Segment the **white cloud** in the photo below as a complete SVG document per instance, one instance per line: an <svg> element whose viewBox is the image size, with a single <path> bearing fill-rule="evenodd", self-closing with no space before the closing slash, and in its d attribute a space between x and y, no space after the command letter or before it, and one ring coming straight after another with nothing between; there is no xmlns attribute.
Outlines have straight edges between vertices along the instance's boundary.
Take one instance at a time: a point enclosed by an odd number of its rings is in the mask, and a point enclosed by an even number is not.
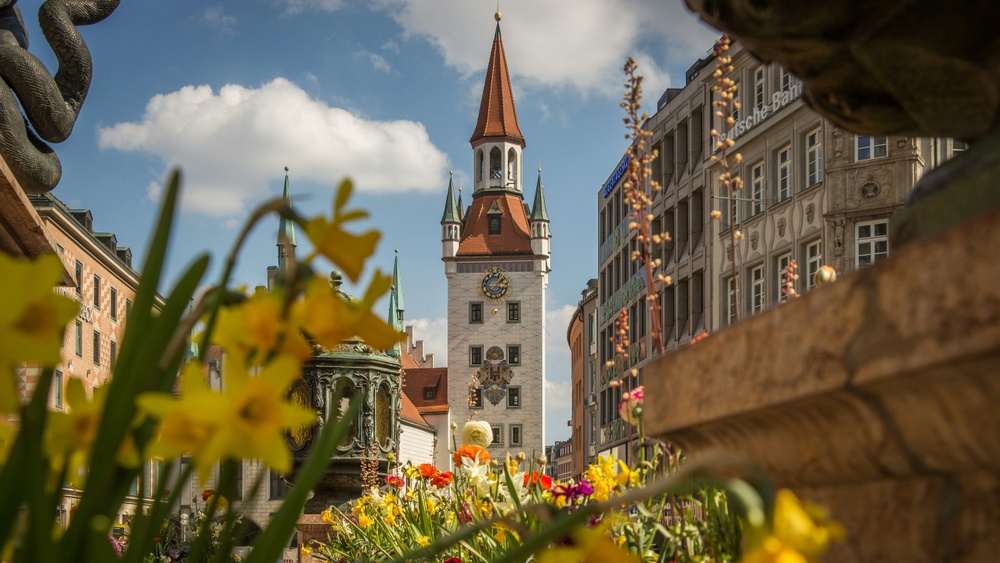
<svg viewBox="0 0 1000 563"><path fill-rule="evenodd" d="M447 334L448 322L446 318L437 318L435 319L417 319L405 321L407 326L413 326L413 337L415 341L423 340L423 348L425 355L434 354L434 367L447 367L448 349Z"/></svg>
<svg viewBox="0 0 1000 563"><path fill-rule="evenodd" d="M235 35L235 29L237 22L237 17L225 13L223 6L219 3L206 8L198 18L204 24L208 26L219 30L220 35L227 37L231 37Z"/></svg>
<svg viewBox="0 0 1000 563"><path fill-rule="evenodd" d="M547 354L551 357L556 356L570 358L570 351L567 339L567 333L570 322L578 306L566 304L554 310L548 310L546 313L546 345Z"/></svg>
<svg viewBox="0 0 1000 563"><path fill-rule="evenodd" d="M511 5L501 23L505 49L511 74L531 84L574 88L584 93L596 92L607 96L619 96L623 82L622 67L629 56L635 57L646 80L647 95L651 97L670 84L664 67L689 64L709 49L718 33L694 21L680 2L663 2L659 0L549 0ZM416 37L426 39L441 52L447 64L466 74L479 73L485 66L495 23L483 4L466 0L440 0L433 2L418 0L377 0L402 27L406 39ZM674 84L683 83L682 76L674 78Z"/></svg>
<svg viewBox="0 0 1000 563"><path fill-rule="evenodd" d="M248 201L266 195L270 184L283 178L283 166L289 166L294 179L335 186L343 176L351 175L359 191L387 193L412 190L435 191L444 187L447 156L432 143L423 124L407 120L375 121L311 98L302 88L286 79L277 78L257 88L228 84L217 92L207 85L184 87L175 92L153 96L140 120L98 127L99 147L146 153L160 158L167 165L181 165L185 176L184 207L207 215L225 217L242 213Z"/></svg>
<svg viewBox="0 0 1000 563"><path fill-rule="evenodd" d="M545 387L546 401L545 410L549 411L567 409L571 409L571 400L572 394L570 381L564 380L554 381L550 379L546 379L544 383ZM561 421L551 421L554 423L563 422Z"/></svg>
<svg viewBox="0 0 1000 563"><path fill-rule="evenodd" d="M387 60L380 55L366 51L363 51L355 54L356 57L366 59L371 62L374 69L383 72L389 72L391 68Z"/></svg>
<svg viewBox="0 0 1000 563"><path fill-rule="evenodd" d="M313 10L331 12L335 11L343 7L343 0L278 0L278 3L286 5L286 12L289 14L298 14L307 10Z"/></svg>
<svg viewBox="0 0 1000 563"><path fill-rule="evenodd" d="M394 53L399 53L400 49L398 43L395 41L390 39L383 43L380 47L383 50L390 51Z"/></svg>
<svg viewBox="0 0 1000 563"><path fill-rule="evenodd" d="M162 193L162 186L159 182L155 181L151 181L146 188L146 192L147 198L151 201L155 203L160 203L160 197Z"/></svg>

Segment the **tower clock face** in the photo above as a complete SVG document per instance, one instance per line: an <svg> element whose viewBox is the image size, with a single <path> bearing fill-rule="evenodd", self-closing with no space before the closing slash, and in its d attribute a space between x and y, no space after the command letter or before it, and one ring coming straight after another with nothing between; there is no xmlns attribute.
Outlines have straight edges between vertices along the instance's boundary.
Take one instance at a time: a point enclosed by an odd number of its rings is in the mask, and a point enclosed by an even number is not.
<svg viewBox="0 0 1000 563"><path fill-rule="evenodd" d="M488 268L481 283L481 291L484 296L492 300L501 300L506 296L509 289L509 283L503 271L495 268Z"/></svg>

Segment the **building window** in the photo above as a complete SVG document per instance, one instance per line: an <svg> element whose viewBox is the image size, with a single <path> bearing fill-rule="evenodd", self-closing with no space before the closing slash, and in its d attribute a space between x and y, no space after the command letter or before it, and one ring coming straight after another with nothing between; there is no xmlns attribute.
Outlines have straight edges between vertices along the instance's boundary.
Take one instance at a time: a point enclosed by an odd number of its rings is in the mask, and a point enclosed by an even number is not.
<svg viewBox="0 0 1000 563"><path fill-rule="evenodd" d="M75 352L77 356L82 357L83 355L82 332L82 322L77 319L75 327Z"/></svg>
<svg viewBox="0 0 1000 563"><path fill-rule="evenodd" d="M764 195L765 191L764 168L764 163L761 161L751 167L751 184L752 214L755 215L764 211Z"/></svg>
<svg viewBox="0 0 1000 563"><path fill-rule="evenodd" d="M242 460L236 460L236 467L235 500L243 500L244 469Z"/></svg>
<svg viewBox="0 0 1000 563"><path fill-rule="evenodd" d="M100 310L101 288L101 278L95 274L93 278L93 308Z"/></svg>
<svg viewBox="0 0 1000 563"><path fill-rule="evenodd" d="M806 248L807 264L807 280L806 278L807 289L812 289L815 285L815 277L819 269L822 265L822 243L820 239L808 244Z"/></svg>
<svg viewBox="0 0 1000 563"><path fill-rule="evenodd" d="M483 323L483 302L469 302L469 323Z"/></svg>
<svg viewBox="0 0 1000 563"><path fill-rule="evenodd" d="M482 388L479 386L470 387L469 398L469 405L470 409L480 409L483 407L482 394Z"/></svg>
<svg viewBox="0 0 1000 563"><path fill-rule="evenodd" d="M778 151L778 200L781 201L791 197L792 178L791 147L788 146Z"/></svg>
<svg viewBox="0 0 1000 563"><path fill-rule="evenodd" d="M116 341L112 340L109 344L109 370L114 371L116 363L117 353L117 345Z"/></svg>
<svg viewBox="0 0 1000 563"><path fill-rule="evenodd" d="M125 308L126 322L131 312L132 305L132 301L130 299L126 299L125 306Z"/></svg>
<svg viewBox="0 0 1000 563"><path fill-rule="evenodd" d="M507 401L507 408L521 408L520 393L520 386L508 386Z"/></svg>
<svg viewBox="0 0 1000 563"><path fill-rule="evenodd" d="M286 498L288 491L288 487L282 479L280 474L269 468L269 500L281 500Z"/></svg>
<svg viewBox="0 0 1000 563"><path fill-rule="evenodd" d="M81 296L82 294L82 283L83 265L80 261L76 261L75 266L76 295Z"/></svg>
<svg viewBox="0 0 1000 563"><path fill-rule="evenodd" d="M734 324L737 319L737 292L738 280L730 276L727 281L727 291L728 295L727 302L727 312L728 324Z"/></svg>
<svg viewBox="0 0 1000 563"><path fill-rule="evenodd" d="M513 365L520 365L521 362L520 357L520 345L512 345L508 346L507 353L507 358L508 364Z"/></svg>
<svg viewBox="0 0 1000 563"><path fill-rule="evenodd" d="M752 313L757 313L763 310L765 302L765 289L764 266L760 265L751 269L751 285L752 307Z"/></svg>
<svg viewBox="0 0 1000 563"><path fill-rule="evenodd" d="M54 373L54 377L52 385L53 387L53 404L56 409L63 409L63 397L64 381L63 372L57 369Z"/></svg>
<svg viewBox="0 0 1000 563"><path fill-rule="evenodd" d="M731 115L734 121L740 121L741 117L741 113L740 92L739 83L737 80L733 85L733 97L731 101ZM727 127L725 130L732 130Z"/></svg>
<svg viewBox="0 0 1000 563"><path fill-rule="evenodd" d="M493 435L491 444L488 446L493 447L498 447L503 445L503 428L501 424L496 426L492 426L492 433Z"/></svg>
<svg viewBox="0 0 1000 563"><path fill-rule="evenodd" d="M117 301L118 293L116 289L112 287L109 291L109 300L110 316L112 320L117 320L118 316L117 311Z"/></svg>
<svg viewBox="0 0 1000 563"><path fill-rule="evenodd" d="M821 129L817 128L806 135L807 169L807 186L812 186L822 182L823 178L822 136Z"/></svg>
<svg viewBox="0 0 1000 563"><path fill-rule="evenodd" d="M754 73L754 110L763 110L766 103L766 78L765 67L762 65L757 68Z"/></svg>
<svg viewBox="0 0 1000 563"><path fill-rule="evenodd" d="M856 267L864 267L885 258L888 253L888 220L883 220L860 223L856 224Z"/></svg>
<svg viewBox="0 0 1000 563"><path fill-rule="evenodd" d="M471 366L477 366L482 365L483 357L483 346L470 346L469 350L470 352L469 357Z"/></svg>
<svg viewBox="0 0 1000 563"><path fill-rule="evenodd" d="M436 388L432 387L424 387L423 392L423 396L424 400L434 400L436 397Z"/></svg>
<svg viewBox="0 0 1000 563"><path fill-rule="evenodd" d="M516 301L512 301L507 303L507 322L511 323L515 323L520 322L520 303Z"/></svg>
<svg viewBox="0 0 1000 563"><path fill-rule="evenodd" d="M95 330L93 333L93 364L98 367L101 365L100 360L100 333Z"/></svg>
<svg viewBox="0 0 1000 563"><path fill-rule="evenodd" d="M784 302L790 298L785 292L787 286L786 281L787 270L791 262L791 253L786 253L786 254L779 256L777 260L778 272L777 286L779 291L778 298L779 302Z"/></svg>
<svg viewBox="0 0 1000 563"><path fill-rule="evenodd" d="M868 136L856 136L856 162L864 161L879 158L887 157L887 137L883 136L878 137Z"/></svg>
<svg viewBox="0 0 1000 563"><path fill-rule="evenodd" d="M496 216L490 216L488 223L488 234L493 235L497 235L501 234L501 224L500 217Z"/></svg>
<svg viewBox="0 0 1000 563"><path fill-rule="evenodd" d="M793 78L791 74L787 69L781 68L780 71L780 89L783 91L789 90L791 87Z"/></svg>
<svg viewBox="0 0 1000 563"><path fill-rule="evenodd" d="M729 206L730 227L736 227L741 221L741 217L739 201L736 190L733 189L728 190Z"/></svg>
<svg viewBox="0 0 1000 563"><path fill-rule="evenodd" d="M522 438L522 426L519 424L510 424L510 445L511 447L523 445Z"/></svg>

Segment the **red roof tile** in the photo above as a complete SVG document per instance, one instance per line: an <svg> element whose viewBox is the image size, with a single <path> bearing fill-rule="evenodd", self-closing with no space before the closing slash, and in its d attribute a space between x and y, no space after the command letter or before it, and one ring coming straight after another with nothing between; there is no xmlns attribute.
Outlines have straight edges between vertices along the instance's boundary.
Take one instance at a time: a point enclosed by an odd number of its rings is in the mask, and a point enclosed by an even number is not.
<svg viewBox="0 0 1000 563"><path fill-rule="evenodd" d="M414 369L418 369L419 365L415 359L412 356L406 346L401 345L401 361L403 370Z"/></svg>
<svg viewBox="0 0 1000 563"><path fill-rule="evenodd" d="M532 255L528 221L522 200L519 196L504 192L493 194L479 194L474 198L469 210L456 256ZM495 201L501 211L501 226L499 235L488 235L488 212Z"/></svg>
<svg viewBox="0 0 1000 563"><path fill-rule="evenodd" d="M419 368L404 370L403 381L403 390L420 413L424 414L442 412L448 412L447 368ZM424 399L424 391L427 387L434 389L434 399Z"/></svg>
<svg viewBox="0 0 1000 563"><path fill-rule="evenodd" d="M516 112L502 40L498 23L489 60L481 102L478 122L469 143L475 144L478 140L488 137L501 137L519 143L523 149L525 142L518 125Z"/></svg>
<svg viewBox="0 0 1000 563"><path fill-rule="evenodd" d="M430 428L430 426L421 415L417 408L410 399L408 395L405 392L401 394L401 406L400 417L401 419L418 425Z"/></svg>

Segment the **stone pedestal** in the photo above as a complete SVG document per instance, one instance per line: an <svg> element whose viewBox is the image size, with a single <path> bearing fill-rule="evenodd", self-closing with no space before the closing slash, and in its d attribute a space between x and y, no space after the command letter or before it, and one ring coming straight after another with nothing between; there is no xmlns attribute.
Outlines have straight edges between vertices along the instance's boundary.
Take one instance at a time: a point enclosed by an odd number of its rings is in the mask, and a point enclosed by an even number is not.
<svg viewBox="0 0 1000 563"><path fill-rule="evenodd" d="M763 467L777 484L830 507L847 531L847 541L833 546L825 561L987 561L1000 553L1000 264L995 256L1000 247L1000 211L996 210L899 249L891 258L719 332L698 343L662 357L645 370L647 431L679 445L691 456L716 447L746 455Z"/></svg>

